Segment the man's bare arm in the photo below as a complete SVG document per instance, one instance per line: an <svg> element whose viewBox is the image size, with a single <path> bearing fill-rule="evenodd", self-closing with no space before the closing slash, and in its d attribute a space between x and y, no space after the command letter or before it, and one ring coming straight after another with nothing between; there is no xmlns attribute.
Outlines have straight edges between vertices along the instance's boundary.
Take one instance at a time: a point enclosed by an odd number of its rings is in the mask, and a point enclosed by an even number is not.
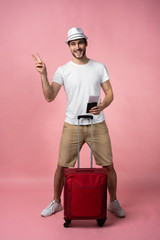
<svg viewBox="0 0 160 240"><path fill-rule="evenodd" d="M47 75L48 74L43 74L43 75L41 74L42 87L44 96L47 102L49 102L53 101L56 97L61 87L61 85L55 82L52 82L51 86L48 80Z"/></svg>
<svg viewBox="0 0 160 240"><path fill-rule="evenodd" d="M99 115L102 110L103 110L110 105L110 104L113 100L114 97L112 87L109 80L101 84L101 86L105 94L105 96L102 102L103 103L101 103L97 106L92 108L90 111L90 113L97 115Z"/></svg>
<svg viewBox="0 0 160 240"><path fill-rule="evenodd" d="M50 102L54 100L56 97L61 87L61 85L57 83L53 82L54 83L50 84L47 77L47 72L45 63L41 60L40 55L39 57L38 53L36 58L33 54L32 56L35 62L36 66L36 70L40 73L42 85L43 93L46 100L46 101Z"/></svg>

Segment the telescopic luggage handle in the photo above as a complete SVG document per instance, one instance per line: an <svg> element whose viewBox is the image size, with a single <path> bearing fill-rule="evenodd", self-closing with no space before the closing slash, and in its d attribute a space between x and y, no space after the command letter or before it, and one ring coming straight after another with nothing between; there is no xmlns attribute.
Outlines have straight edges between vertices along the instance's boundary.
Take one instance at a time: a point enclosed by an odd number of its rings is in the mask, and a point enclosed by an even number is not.
<svg viewBox="0 0 160 240"><path fill-rule="evenodd" d="M76 118L78 118L78 168L80 168L80 157L79 150L80 152L79 141L79 135L80 135L79 131L80 133L79 128L79 121L81 118L90 119L91 119L91 167L92 169L93 161L93 155L92 157L93 149L93 116L91 115L80 115Z"/></svg>
<svg viewBox="0 0 160 240"><path fill-rule="evenodd" d="M78 120L82 118L89 119L87 118L93 119L93 116L91 115L80 115L76 118L78 118Z"/></svg>

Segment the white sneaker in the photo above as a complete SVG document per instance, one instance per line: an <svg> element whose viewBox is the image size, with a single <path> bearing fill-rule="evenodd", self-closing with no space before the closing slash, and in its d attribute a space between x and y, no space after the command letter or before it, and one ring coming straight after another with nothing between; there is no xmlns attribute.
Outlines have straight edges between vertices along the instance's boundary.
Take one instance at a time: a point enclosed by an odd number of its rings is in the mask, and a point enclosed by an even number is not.
<svg viewBox="0 0 160 240"><path fill-rule="evenodd" d="M115 214L115 216L120 217L118 218L122 218L125 217L125 213L123 209L121 207L118 201L116 200L115 200L112 202L109 201L108 210Z"/></svg>
<svg viewBox="0 0 160 240"><path fill-rule="evenodd" d="M58 212L62 210L62 204L60 203L55 202L55 200L52 200L50 204L49 203L49 207L48 205L41 213L41 216L46 217L50 216L51 215L56 212Z"/></svg>

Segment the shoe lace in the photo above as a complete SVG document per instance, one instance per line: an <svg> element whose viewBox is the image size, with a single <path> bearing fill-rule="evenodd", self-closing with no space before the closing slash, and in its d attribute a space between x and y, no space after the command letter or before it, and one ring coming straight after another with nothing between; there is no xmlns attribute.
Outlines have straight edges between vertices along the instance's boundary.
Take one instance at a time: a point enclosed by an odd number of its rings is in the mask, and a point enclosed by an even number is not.
<svg viewBox="0 0 160 240"><path fill-rule="evenodd" d="M51 202L47 208L48 208L48 209L54 205L55 201L54 200L52 201Z"/></svg>
<svg viewBox="0 0 160 240"><path fill-rule="evenodd" d="M116 201L115 206L117 211L122 211L122 209L118 201Z"/></svg>

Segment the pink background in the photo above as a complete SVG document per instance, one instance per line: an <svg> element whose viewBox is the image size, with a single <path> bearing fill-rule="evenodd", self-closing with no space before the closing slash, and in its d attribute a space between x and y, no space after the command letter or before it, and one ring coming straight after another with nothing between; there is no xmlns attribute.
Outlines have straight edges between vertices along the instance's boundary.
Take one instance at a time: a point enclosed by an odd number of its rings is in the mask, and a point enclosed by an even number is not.
<svg viewBox="0 0 160 240"><path fill-rule="evenodd" d="M40 239L46 237L46 239L63 239L71 239L77 236L85 239L87 230L93 238L109 236L113 240L120 236L124 239L158 239L159 230L158 225L160 210L158 206L159 202L159 181L160 129L159 125L160 115L159 101L160 81L159 65L160 61L160 13L160 2L156 0L137 0L133 1L121 0L102 0L98 1L86 0L79 1L75 0L44 1L2 0L0 12L1 33L0 42L1 53L0 64L1 79L0 96L1 111L0 116L0 170L1 204L0 215L3 240L16 239ZM58 66L64 64L71 59L71 55L65 42L68 29L75 26L83 29L88 38L87 57L105 63L108 69L115 96L114 102L105 111L106 120L110 131L114 156L114 161L119 180L118 189L119 197L129 217L122 220L118 220L109 214L108 225L102 229L92 227L92 223L76 223L75 228L67 230L68 236L63 228L63 212L46 219L40 218L40 212L52 198L52 180L57 163L59 143L65 115L66 96L62 88L55 102L49 103L45 102L42 92L40 78L36 70L31 54L38 52L47 66L49 80L51 81L53 75ZM81 154L81 166L88 166L89 153L88 148L84 147Z"/></svg>

